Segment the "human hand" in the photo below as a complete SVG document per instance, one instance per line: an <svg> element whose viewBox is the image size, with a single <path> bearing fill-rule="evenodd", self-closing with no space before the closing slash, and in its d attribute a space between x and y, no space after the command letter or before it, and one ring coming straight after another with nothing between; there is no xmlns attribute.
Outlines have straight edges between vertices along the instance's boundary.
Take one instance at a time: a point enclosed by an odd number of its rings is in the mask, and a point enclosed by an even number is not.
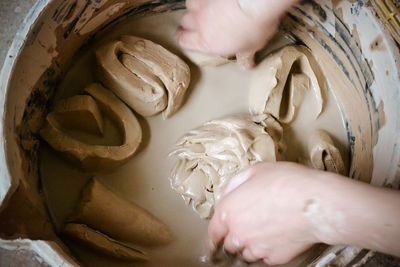
<svg viewBox="0 0 400 267"><path fill-rule="evenodd" d="M206 247L211 257L221 247L233 254L237 253L243 260L251 262L262 260L269 265L286 263L315 243L324 243L334 245L340 245L347 244L397 256L400 256L400 248L398 244L400 237L400 195L398 190L377 187L357 181L332 173L315 170L297 164L285 162L276 163L261 163L254 166L234 177L226 187L209 226Z"/></svg>
<svg viewBox="0 0 400 267"><path fill-rule="evenodd" d="M253 262L261 260L268 264L283 264L288 262L296 256L316 243L320 242L313 226L308 219L310 200L317 190L318 184L313 186L320 176L328 175L327 173L311 169L292 163L279 162L281 163L264 163L255 165L232 179L225 189L222 199L217 206L213 217L209 225L206 247L211 257L223 245L224 250L233 254L238 254L241 259L248 262Z"/></svg>
<svg viewBox="0 0 400 267"><path fill-rule="evenodd" d="M226 57L236 56L238 62L246 68L251 68L254 64L254 54L264 46L268 40L270 40L277 30L280 18L294 0L283 0L278 2L274 0L187 0L186 5L187 11L181 19L182 30L178 34L178 41L183 48Z"/></svg>

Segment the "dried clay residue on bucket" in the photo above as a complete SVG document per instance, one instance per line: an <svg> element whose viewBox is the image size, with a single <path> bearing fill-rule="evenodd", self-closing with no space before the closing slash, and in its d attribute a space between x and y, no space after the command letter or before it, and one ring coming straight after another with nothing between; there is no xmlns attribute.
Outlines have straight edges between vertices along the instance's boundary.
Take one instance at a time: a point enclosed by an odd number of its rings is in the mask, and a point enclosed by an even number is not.
<svg viewBox="0 0 400 267"><path fill-rule="evenodd" d="M283 22L284 27L296 40L301 40L312 50L323 70L330 85L334 90L341 110L345 116L346 128L351 151L351 164L349 176L358 180L370 182L373 168L373 149L377 142L379 129L385 124L383 102L375 103L370 87L374 81L374 75L371 69L371 63L365 60L362 53L358 31L355 25L350 27L344 23L341 9L334 5L335 13L334 19L335 25L334 33L332 34L312 17L308 16L299 8L293 8ZM305 23L305 19L312 24ZM320 26L310 26L316 24Z"/></svg>

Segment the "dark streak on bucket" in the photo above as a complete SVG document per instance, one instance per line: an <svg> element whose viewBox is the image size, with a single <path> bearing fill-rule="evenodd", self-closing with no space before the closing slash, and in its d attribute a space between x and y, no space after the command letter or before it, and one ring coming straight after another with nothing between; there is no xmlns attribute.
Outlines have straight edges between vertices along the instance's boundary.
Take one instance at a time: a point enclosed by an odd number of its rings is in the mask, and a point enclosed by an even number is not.
<svg viewBox="0 0 400 267"><path fill-rule="evenodd" d="M370 128L370 135L372 139L372 146L375 145L377 137L376 131L381 127L380 120L375 118L379 111L375 101L370 87L374 80L374 76L369 63L362 55L362 51L359 44L355 41L355 37L347 26L343 21L330 7L326 7L329 11L333 13L335 17L335 37L330 33L321 22L309 15L299 8L294 8L294 10L302 16L311 21L310 25L315 24L333 44L329 44L314 31L312 27L306 27L308 31L311 35L331 56L355 88L359 88L362 89L362 96L365 100L370 124L374 126ZM352 132L348 118L344 118L347 132L351 156L354 156L355 150L356 137ZM340 58L330 46L332 45L336 46L343 54L347 60L347 64L350 64L351 69L355 74L357 80L353 80L348 69ZM289 13L288 16L293 22L304 27L306 26L305 22L294 15ZM351 177L358 177L355 169L353 173L349 173ZM365 143L362 143L361 149L365 149ZM295 37L296 40L301 38ZM290 31L288 28L286 31Z"/></svg>
<svg viewBox="0 0 400 267"><path fill-rule="evenodd" d="M90 4L92 2L89 0L87 0L85 4L82 8L79 13L73 20L67 28L67 29L64 34L64 38L67 39L69 35L73 32L73 30L78 22L80 18L84 13Z"/></svg>
<svg viewBox="0 0 400 267"><path fill-rule="evenodd" d="M62 4L57 7L56 10L53 15L52 18L55 22L60 23L61 21L65 21L69 19L72 15L77 5L77 1L76 0L72 2L73 3L67 1L63 1Z"/></svg>
<svg viewBox="0 0 400 267"><path fill-rule="evenodd" d="M322 22L325 22L327 19L327 15L324 9L318 4L315 1L311 0L305 0L307 1L302 1L302 4L305 5L307 4L312 6L313 10L313 11L319 18Z"/></svg>

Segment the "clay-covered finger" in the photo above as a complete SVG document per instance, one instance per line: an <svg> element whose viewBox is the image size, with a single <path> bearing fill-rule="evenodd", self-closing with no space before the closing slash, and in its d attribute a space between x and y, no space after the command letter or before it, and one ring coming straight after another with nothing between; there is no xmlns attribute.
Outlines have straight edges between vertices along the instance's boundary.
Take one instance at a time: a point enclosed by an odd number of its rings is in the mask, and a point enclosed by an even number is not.
<svg viewBox="0 0 400 267"><path fill-rule="evenodd" d="M199 32L195 31L185 30L181 30L178 34L177 36L179 44L185 49L204 52L206 53L210 51L209 50L205 44L203 39Z"/></svg>
<svg viewBox="0 0 400 267"><path fill-rule="evenodd" d="M218 254L222 248L224 239L228 234L228 228L226 222L226 213L222 212L221 214L217 212L212 218L209 223L207 236L206 241L206 247L207 253L209 257L214 262Z"/></svg>
<svg viewBox="0 0 400 267"><path fill-rule="evenodd" d="M255 63L254 59L255 53L253 52L249 52L247 53L240 53L236 54L236 58L239 65L240 65L245 69L250 69L254 67Z"/></svg>

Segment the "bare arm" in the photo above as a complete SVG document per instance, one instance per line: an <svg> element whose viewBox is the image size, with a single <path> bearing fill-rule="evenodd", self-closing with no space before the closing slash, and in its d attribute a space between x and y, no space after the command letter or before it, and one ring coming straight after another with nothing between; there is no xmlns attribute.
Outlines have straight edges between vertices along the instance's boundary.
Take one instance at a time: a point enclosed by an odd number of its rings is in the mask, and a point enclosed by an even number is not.
<svg viewBox="0 0 400 267"><path fill-rule="evenodd" d="M297 164L281 162L272 164L268 163L259 164L235 177L227 187L225 194L218 205L209 226L207 245L211 255L223 245L226 250L238 254L245 260L250 262L263 260L268 264L282 264L287 262L316 243L341 244L354 245L394 255L400 256L400 193L395 190L380 188L358 182L335 174L313 170Z"/></svg>
<svg viewBox="0 0 400 267"><path fill-rule="evenodd" d="M400 191L384 188L376 187L349 179L345 179L339 176L331 174L320 179L321 187L329 187L315 199L314 208L319 206L316 211L313 218L311 205L308 208L310 217L309 218L315 229L319 240L325 243L332 244L349 244L390 254L400 256ZM318 216L323 219L324 226L318 223Z"/></svg>

